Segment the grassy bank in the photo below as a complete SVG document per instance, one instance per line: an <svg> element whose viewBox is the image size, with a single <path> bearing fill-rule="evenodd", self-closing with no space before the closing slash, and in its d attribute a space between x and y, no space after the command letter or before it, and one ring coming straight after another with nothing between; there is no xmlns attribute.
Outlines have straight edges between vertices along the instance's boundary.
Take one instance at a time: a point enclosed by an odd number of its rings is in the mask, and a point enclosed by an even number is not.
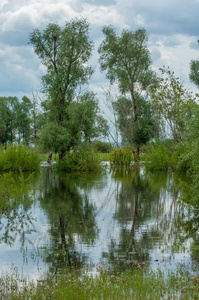
<svg viewBox="0 0 199 300"><path fill-rule="evenodd" d="M156 273L150 272L145 272L142 270L137 269L133 271L126 271L122 273L109 274L105 272L101 272L99 276L95 277L90 276L78 277L76 273L68 273L60 275L56 280L51 278L50 277L44 280L38 281L36 285L30 282L27 286L24 282L23 287L19 288L17 281L14 277L7 277L0 280L0 293L1 299L36 299L40 300L45 299L73 300L104 299L124 300L131 299L151 299L155 300L166 299L199 299L199 278L185 274L176 275L170 274L165 278L161 272Z"/></svg>

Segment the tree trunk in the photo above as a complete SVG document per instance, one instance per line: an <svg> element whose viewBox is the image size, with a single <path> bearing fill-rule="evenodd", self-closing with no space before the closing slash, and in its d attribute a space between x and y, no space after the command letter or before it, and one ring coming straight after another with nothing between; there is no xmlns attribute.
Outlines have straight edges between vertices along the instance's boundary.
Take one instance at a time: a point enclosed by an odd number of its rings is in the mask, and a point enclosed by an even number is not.
<svg viewBox="0 0 199 300"><path fill-rule="evenodd" d="M52 152L50 152L49 155L47 162L47 163L51 163L52 157Z"/></svg>
<svg viewBox="0 0 199 300"><path fill-rule="evenodd" d="M135 161L138 162L140 161L140 149L141 148L137 147L135 155Z"/></svg>
<svg viewBox="0 0 199 300"><path fill-rule="evenodd" d="M59 153L59 161L62 161L64 158L65 154L66 153L62 151L62 152Z"/></svg>

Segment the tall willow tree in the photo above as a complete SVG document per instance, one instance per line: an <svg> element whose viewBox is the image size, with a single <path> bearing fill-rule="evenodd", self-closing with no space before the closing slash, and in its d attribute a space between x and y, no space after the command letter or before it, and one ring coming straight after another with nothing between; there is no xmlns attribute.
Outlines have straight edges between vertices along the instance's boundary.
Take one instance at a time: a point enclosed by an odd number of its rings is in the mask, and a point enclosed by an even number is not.
<svg viewBox="0 0 199 300"><path fill-rule="evenodd" d="M150 54L147 45L148 36L145 29L139 29L133 32L124 29L121 35L117 35L112 26L102 28L105 37L99 48L101 71L107 71L107 77L111 83L117 83L120 92L122 96L131 101L131 114L133 130L131 133L131 140L128 140L130 144L134 143L137 147L138 156L139 158L139 146L141 143L141 139L139 142L139 138L142 139L141 134L142 130L137 130L139 126L139 119L140 115L139 110L143 105L139 102L143 100L143 95L145 95L148 88L152 83L154 75L151 69L151 63ZM129 105L128 100L126 103ZM152 132L150 127L150 132Z"/></svg>
<svg viewBox="0 0 199 300"><path fill-rule="evenodd" d="M70 22L67 22L63 28L56 24L49 24L42 32L38 29L33 30L30 36L30 42L34 47L35 52L38 56L43 64L46 68L46 75L42 76L43 90L47 95L48 99L45 105L47 121L41 133L41 139L45 139L45 144L53 150L59 153L60 160L64 157L66 151L78 143L81 132L76 132L74 136L74 130L71 130L71 123L73 123L70 106L74 101L77 88L87 83L93 72L91 68L87 64L92 52L93 43L89 38L89 25L85 19L75 19Z"/></svg>

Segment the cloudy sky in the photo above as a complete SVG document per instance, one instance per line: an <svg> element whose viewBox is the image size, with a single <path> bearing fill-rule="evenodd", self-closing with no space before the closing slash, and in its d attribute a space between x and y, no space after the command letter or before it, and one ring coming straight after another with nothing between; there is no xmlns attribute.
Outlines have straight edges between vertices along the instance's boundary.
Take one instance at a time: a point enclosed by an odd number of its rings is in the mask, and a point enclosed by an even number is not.
<svg viewBox="0 0 199 300"><path fill-rule="evenodd" d="M145 27L149 35L148 46L150 50L154 68L158 70L162 65L170 66L181 79L187 87L192 89L196 88L189 82L189 66L191 59L197 59L199 56L199 47L197 40L199 37L199 0L85 0L0 0L0 96L16 96L20 98L24 95L30 96L33 91L39 91L41 87L40 77L44 74L44 69L34 52L33 48L28 43L29 35L35 27L42 29L50 22L56 22L61 25L75 17L83 17L87 19L90 24L91 32L90 34L95 43L95 49L91 63L96 72L89 88L98 93L107 85L105 78L105 74L99 72L97 49L103 37L102 32L102 26L112 24L119 33L124 29L128 29L133 31L141 27Z"/></svg>

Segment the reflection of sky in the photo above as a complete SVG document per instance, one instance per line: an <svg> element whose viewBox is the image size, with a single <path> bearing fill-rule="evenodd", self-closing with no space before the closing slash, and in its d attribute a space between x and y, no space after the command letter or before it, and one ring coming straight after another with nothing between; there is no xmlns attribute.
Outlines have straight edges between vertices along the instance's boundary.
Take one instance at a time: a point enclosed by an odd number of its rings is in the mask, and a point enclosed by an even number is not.
<svg viewBox="0 0 199 300"><path fill-rule="evenodd" d="M107 258L102 258L102 255L109 253L111 240L119 247L118 243L122 228L130 232L132 225L132 220L129 218L121 223L115 218L115 214L118 208L117 197L117 193L121 188L121 182L114 181L109 173L106 178L106 182L96 182L96 185L91 190L86 192L90 203L94 205L96 213L95 220L98 233L94 243L89 245L81 243L81 237L74 233L73 237L76 243L76 249L82 256L86 256L88 260L93 266L93 272L95 272L98 264L106 262ZM161 194L161 198L158 203L161 204L161 213L156 215L148 215L143 224L139 223L136 225L134 239L138 244L144 235L152 240L149 251L150 261L150 266L154 269L159 268L163 270L167 268L176 268L178 264L183 263L187 265L191 264L191 259L188 251L190 240L186 241L184 253L172 252L172 245L174 241L174 235L172 235L172 230L175 207L172 196L172 191L166 191L162 190ZM33 223L36 231L26 237L30 240L25 243L24 251L20 250L21 244L18 236L12 248L4 244L0 244L0 262L1 270L4 274L15 267L19 273L29 277L29 279L38 279L40 275L48 269L48 266L43 262L42 257L38 256L38 248L42 249L49 241L48 231L50 226L46 217L38 202L32 206L32 216L37 219ZM153 236L154 229L160 232L161 236ZM167 220L167 227L161 227L161 223ZM81 192L83 196L85 191L83 190Z"/></svg>

